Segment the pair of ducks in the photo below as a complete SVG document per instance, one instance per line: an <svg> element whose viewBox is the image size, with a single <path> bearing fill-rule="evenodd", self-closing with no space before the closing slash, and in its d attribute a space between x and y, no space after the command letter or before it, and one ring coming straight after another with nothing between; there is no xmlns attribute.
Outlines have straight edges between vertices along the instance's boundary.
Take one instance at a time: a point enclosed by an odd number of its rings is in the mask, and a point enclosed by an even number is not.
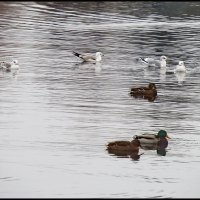
<svg viewBox="0 0 200 200"><path fill-rule="evenodd" d="M161 55L160 60L156 60L152 58L140 58L142 62L143 62L149 66L149 67L153 66L154 67L166 68L166 64L167 58L166 56L162 56ZM185 72L187 71L183 61L179 61L178 65L176 65L175 69L172 71L175 73L181 72Z"/></svg>
<svg viewBox="0 0 200 200"><path fill-rule="evenodd" d="M157 150L157 153L165 151L168 145L168 139L170 139L170 138L165 130L161 130L156 134L148 134L136 135L132 141L116 141L108 143L106 149L109 153L117 155L138 155L139 150L140 148L146 150Z"/></svg>

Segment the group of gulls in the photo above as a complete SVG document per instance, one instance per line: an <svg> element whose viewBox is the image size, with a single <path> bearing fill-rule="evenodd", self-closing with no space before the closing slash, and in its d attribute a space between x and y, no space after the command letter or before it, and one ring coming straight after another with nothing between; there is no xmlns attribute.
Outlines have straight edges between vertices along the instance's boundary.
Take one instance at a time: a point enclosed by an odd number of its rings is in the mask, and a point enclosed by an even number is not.
<svg viewBox="0 0 200 200"><path fill-rule="evenodd" d="M94 63L99 62L102 60L102 56L104 56L105 55L101 52L91 53L81 53L73 52L73 54L81 59L85 62L89 62ZM162 56L161 55L160 60L157 60L152 58L146 57L148 58L140 58L140 61L144 63L148 66L151 67L151 66L155 67L164 68L166 69L166 62L167 58L166 56ZM0 61L0 69L5 69L3 70L9 71L12 69L19 69L18 61L17 60L14 60L10 61ZM173 71L174 73L179 72L185 72L187 71L183 61L179 61L179 63ZM172 72L170 70L166 72Z"/></svg>
<svg viewBox="0 0 200 200"><path fill-rule="evenodd" d="M73 54L81 59L85 62L94 62L92 63L100 62L102 59L103 54L102 52L90 53L81 53L73 52ZM161 55L160 60L155 60L157 59L146 57L148 58L140 58L140 61L144 63L148 66L150 67L154 67L165 68L165 70L167 66L166 65L167 58L166 56L162 56ZM173 73L180 72L186 72L186 68L183 61L179 61L179 63L175 68L173 71L171 70L165 71L167 72L175 72Z"/></svg>
<svg viewBox="0 0 200 200"><path fill-rule="evenodd" d="M140 58L141 61L146 64L150 67L152 67L150 66L164 68L168 67L166 65L167 58L166 56L162 56L161 55L160 60L156 60L152 58ZM173 71L169 70L166 72L175 72L173 73L182 72L186 72L186 68L183 61L179 61L178 65L177 65Z"/></svg>

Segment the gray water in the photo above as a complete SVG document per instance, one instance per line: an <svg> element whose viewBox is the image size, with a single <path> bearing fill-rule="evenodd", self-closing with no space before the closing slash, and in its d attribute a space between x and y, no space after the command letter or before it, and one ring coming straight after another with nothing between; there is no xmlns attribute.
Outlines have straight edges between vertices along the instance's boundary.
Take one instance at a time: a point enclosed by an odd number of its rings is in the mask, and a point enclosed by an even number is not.
<svg viewBox="0 0 200 200"><path fill-rule="evenodd" d="M0 58L18 59L20 70L13 72L0 71L0 198L16 197L20 198L39 197L44 198L57 197L132 198L157 198L200 197L199 185L200 181L200 151L199 147L200 137L200 69L200 2L117 2L111 1L75 2L6 2L0 1ZM129 157L123 158L110 154L106 150L106 143L116 140L131 140L135 134L154 133L161 129L165 129L170 137L166 156L160 156L153 150L139 150L143 154L137 162ZM167 64L171 70L181 59L191 72L182 77L178 77L173 74L164 74L157 70L148 68L138 61L139 56L159 58L162 54L168 57ZM130 87L147 84L154 81L158 90L158 95L154 102L129 96ZM80 59L73 55L71 51L84 52L93 52L100 51L104 53L103 61L98 64L83 64Z"/></svg>

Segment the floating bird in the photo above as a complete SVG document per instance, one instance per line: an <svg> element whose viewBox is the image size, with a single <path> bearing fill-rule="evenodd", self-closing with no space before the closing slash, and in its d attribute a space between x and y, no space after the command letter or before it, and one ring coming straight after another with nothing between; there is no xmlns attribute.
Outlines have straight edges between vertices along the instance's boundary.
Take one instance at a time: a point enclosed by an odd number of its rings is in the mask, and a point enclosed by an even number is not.
<svg viewBox="0 0 200 200"><path fill-rule="evenodd" d="M148 134L136 135L134 136L132 141L116 141L108 143L106 149L109 153L114 154L118 156L129 156L135 160L138 160L143 153L141 154L139 154L139 150L140 148L144 150L157 150L157 154L164 156L166 155L166 149L168 145L168 139L170 139L170 138L165 130L159 130L157 134Z"/></svg>
<svg viewBox="0 0 200 200"><path fill-rule="evenodd" d="M0 64L1 68L6 70L9 71L13 69L16 69L14 70L19 69L18 60L14 60L12 61L0 61Z"/></svg>
<svg viewBox="0 0 200 200"><path fill-rule="evenodd" d="M130 95L138 97L137 96L151 97L153 97L157 96L157 89L155 84L153 83L149 83L148 87L141 87L131 88Z"/></svg>
<svg viewBox="0 0 200 200"><path fill-rule="evenodd" d="M137 152L139 151L140 143L138 139L136 137L134 140L130 141L117 141L111 142L107 144L107 149L109 152L110 153L118 153L116 152L121 153L119 152L123 153L127 153L128 154L133 152Z"/></svg>
<svg viewBox="0 0 200 200"><path fill-rule="evenodd" d="M82 59L83 61L88 62L98 62L102 60L103 53L99 52L94 53L96 54L89 53L85 53L81 54L76 52L73 52L74 55Z"/></svg>
<svg viewBox="0 0 200 200"><path fill-rule="evenodd" d="M147 134L137 135L132 138L137 139L138 139L140 143L140 147L143 149L148 150L150 150L164 149L168 146L168 142L167 138L170 139L170 138L165 130L161 130L156 134Z"/></svg>
<svg viewBox="0 0 200 200"><path fill-rule="evenodd" d="M160 60L158 60L151 58L147 57L149 58L140 58L142 62L146 64L150 67L166 67L166 63L167 57L166 56L162 56L161 55Z"/></svg>
<svg viewBox="0 0 200 200"><path fill-rule="evenodd" d="M174 70L174 73L181 72L186 72L187 71L183 61L179 61L179 63Z"/></svg>

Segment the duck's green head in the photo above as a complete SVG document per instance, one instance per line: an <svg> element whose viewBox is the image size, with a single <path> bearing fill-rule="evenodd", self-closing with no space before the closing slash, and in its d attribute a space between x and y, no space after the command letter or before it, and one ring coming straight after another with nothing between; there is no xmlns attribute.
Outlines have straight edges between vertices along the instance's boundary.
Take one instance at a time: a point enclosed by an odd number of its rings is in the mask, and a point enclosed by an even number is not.
<svg viewBox="0 0 200 200"><path fill-rule="evenodd" d="M158 138L167 137L167 132L164 130L160 130L157 135Z"/></svg>

